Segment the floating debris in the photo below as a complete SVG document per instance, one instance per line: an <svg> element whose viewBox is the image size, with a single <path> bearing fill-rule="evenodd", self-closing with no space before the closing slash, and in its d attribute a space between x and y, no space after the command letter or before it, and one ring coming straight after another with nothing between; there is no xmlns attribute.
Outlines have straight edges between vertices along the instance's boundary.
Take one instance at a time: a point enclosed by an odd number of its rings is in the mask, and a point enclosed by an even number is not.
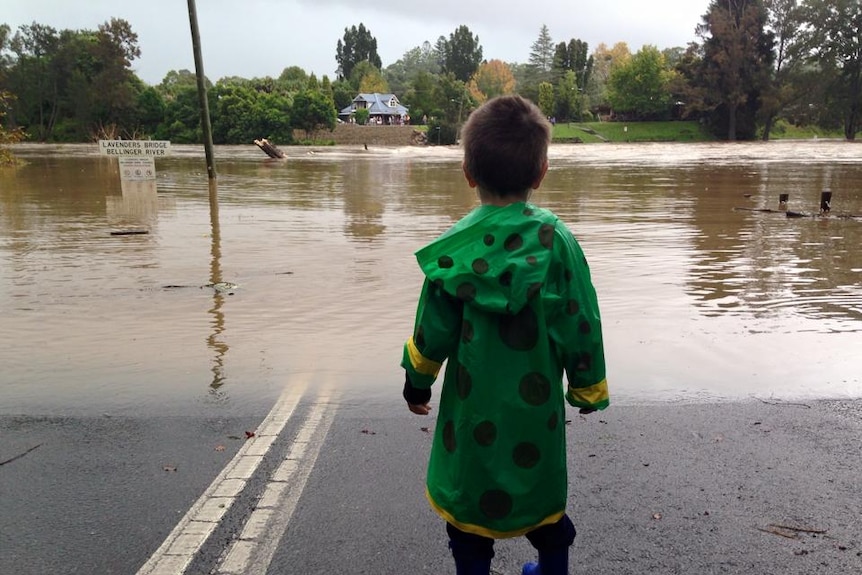
<svg viewBox="0 0 862 575"><path fill-rule="evenodd" d="M127 230L114 230L109 233L113 236L130 235L144 235L149 234L149 230L143 229L131 229Z"/></svg>

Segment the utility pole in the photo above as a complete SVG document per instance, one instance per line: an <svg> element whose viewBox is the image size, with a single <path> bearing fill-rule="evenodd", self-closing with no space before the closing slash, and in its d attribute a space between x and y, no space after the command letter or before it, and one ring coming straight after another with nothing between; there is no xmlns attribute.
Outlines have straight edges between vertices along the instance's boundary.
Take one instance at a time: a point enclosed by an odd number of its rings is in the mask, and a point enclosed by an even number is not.
<svg viewBox="0 0 862 575"><path fill-rule="evenodd" d="M193 45L197 82L198 93L200 104L201 117L208 176L209 180L215 180L217 176L215 167L212 138L212 134L205 77L201 52L200 39L196 10L195 0L188 0L188 7Z"/></svg>

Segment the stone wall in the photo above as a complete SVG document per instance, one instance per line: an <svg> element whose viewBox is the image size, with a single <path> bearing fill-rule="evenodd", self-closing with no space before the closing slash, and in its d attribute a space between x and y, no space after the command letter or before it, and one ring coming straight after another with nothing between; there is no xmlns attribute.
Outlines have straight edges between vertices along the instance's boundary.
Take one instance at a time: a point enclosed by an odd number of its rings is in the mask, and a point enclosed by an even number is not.
<svg viewBox="0 0 862 575"><path fill-rule="evenodd" d="M367 126L345 123L339 123L333 132L322 131L316 135L319 140L333 140L336 145L369 145L402 146L425 145L425 132L419 132L412 126L399 126L373 125ZM297 140L303 140L304 132L298 131L294 135Z"/></svg>

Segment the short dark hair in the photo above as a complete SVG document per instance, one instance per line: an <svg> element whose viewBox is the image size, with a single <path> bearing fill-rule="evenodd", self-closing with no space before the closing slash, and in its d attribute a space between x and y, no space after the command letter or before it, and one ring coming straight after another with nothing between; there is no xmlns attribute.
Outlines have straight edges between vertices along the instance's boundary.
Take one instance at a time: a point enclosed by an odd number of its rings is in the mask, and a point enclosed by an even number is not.
<svg viewBox="0 0 862 575"><path fill-rule="evenodd" d="M464 150L464 169L483 191L502 197L522 194L528 191L539 177L547 157L547 151L551 135L551 125L536 105L521 96L510 95L493 98L472 112L462 129L461 139Z"/></svg>

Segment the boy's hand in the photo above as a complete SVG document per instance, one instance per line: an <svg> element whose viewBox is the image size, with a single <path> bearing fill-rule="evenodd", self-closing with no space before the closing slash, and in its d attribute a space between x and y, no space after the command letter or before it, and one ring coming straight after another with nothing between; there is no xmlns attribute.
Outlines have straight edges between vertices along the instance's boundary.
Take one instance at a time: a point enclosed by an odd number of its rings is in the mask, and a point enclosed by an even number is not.
<svg viewBox="0 0 862 575"><path fill-rule="evenodd" d="M408 403L408 409L413 413L419 415L428 415L432 409L429 403L421 404L412 404Z"/></svg>

